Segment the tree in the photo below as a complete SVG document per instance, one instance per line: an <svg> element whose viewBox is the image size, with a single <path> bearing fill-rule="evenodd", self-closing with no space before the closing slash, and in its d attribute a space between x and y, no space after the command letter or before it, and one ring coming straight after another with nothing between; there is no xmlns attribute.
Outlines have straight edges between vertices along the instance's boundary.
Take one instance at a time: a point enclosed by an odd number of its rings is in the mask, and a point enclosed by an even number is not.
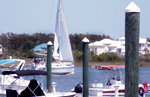
<svg viewBox="0 0 150 97"><path fill-rule="evenodd" d="M144 48L143 52L144 51L145 51L145 55L150 52L149 51L147 48Z"/></svg>

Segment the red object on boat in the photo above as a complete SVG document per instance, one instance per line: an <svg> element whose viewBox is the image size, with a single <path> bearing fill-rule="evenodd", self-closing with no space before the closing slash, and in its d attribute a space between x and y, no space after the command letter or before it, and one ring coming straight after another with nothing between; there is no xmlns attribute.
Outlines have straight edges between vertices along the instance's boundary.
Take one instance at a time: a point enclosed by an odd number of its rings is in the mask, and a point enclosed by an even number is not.
<svg viewBox="0 0 150 97"><path fill-rule="evenodd" d="M148 89L147 82L142 83L144 86L144 93L147 93L148 91Z"/></svg>

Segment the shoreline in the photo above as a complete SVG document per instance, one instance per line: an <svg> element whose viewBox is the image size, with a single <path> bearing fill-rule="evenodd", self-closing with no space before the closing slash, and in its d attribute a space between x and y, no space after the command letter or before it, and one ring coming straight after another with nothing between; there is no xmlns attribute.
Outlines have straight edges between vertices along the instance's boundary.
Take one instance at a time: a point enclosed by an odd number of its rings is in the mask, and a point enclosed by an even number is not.
<svg viewBox="0 0 150 97"><path fill-rule="evenodd" d="M119 61L111 62L93 62L89 61L89 66L91 67L93 65L125 65L125 63L126 62L122 61L117 62ZM142 61L143 62L139 62L139 66L142 67L150 67L150 62L146 62ZM75 66L79 67L83 65L83 62L81 61L75 61ZM31 59L25 59L25 63L26 62L25 64L31 64L33 63L33 60Z"/></svg>
<svg viewBox="0 0 150 97"><path fill-rule="evenodd" d="M91 67L93 65L99 65L97 66L102 65L125 65L125 62L89 62L89 66ZM139 67L150 67L150 62L139 62ZM75 65L78 66L82 66L83 63L81 62L75 62Z"/></svg>

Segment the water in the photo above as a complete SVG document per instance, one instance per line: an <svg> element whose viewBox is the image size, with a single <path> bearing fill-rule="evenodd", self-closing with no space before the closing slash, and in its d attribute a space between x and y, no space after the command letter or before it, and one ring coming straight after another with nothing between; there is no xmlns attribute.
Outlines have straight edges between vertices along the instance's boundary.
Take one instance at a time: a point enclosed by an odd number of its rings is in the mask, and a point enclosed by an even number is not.
<svg viewBox="0 0 150 97"><path fill-rule="evenodd" d="M72 88L74 88L79 82L83 82L82 75L83 77L83 71L82 73L83 68L81 67L75 67L75 74L71 75L53 75L52 73L52 82L56 82L57 83L56 87L56 91L63 92L70 92ZM105 84L107 75L107 73L108 75L107 70L98 70L91 67L89 67L89 84L94 83L95 81L95 80L99 83L101 83ZM150 67L139 67L139 84L144 83L142 82L146 82L150 83ZM121 68L123 69L120 69L122 73L123 82L124 84L125 79L124 81L125 77L125 68Z"/></svg>

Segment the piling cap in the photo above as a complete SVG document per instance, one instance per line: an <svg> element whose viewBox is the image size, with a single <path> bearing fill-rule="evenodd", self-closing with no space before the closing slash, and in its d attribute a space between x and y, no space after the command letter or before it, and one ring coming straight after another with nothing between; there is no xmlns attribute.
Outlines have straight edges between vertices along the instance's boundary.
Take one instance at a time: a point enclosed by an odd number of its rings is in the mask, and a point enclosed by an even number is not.
<svg viewBox="0 0 150 97"><path fill-rule="evenodd" d="M125 8L125 12L140 12L140 8L133 2L132 2Z"/></svg>
<svg viewBox="0 0 150 97"><path fill-rule="evenodd" d="M56 83L54 82L52 82L51 85L56 85Z"/></svg>
<svg viewBox="0 0 150 97"><path fill-rule="evenodd" d="M53 45L51 41L50 41L46 44L49 45Z"/></svg>
<svg viewBox="0 0 150 97"><path fill-rule="evenodd" d="M90 42L86 37L81 41L84 42L88 42L86 43Z"/></svg>

